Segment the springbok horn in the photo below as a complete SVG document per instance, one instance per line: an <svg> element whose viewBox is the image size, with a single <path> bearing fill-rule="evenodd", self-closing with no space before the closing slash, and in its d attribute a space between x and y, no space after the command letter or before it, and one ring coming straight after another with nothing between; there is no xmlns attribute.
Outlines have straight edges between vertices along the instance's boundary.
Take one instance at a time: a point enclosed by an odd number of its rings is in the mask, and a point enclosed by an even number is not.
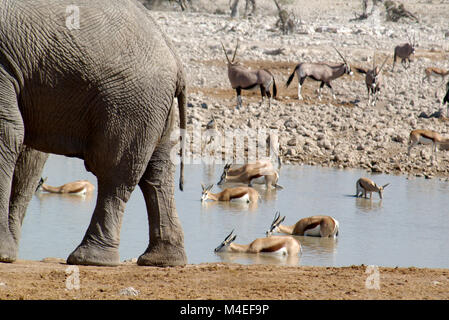
<svg viewBox="0 0 449 320"><path fill-rule="evenodd" d="M228 236L227 235L224 241L222 242L225 242L230 239L234 231L234 228Z"/></svg>

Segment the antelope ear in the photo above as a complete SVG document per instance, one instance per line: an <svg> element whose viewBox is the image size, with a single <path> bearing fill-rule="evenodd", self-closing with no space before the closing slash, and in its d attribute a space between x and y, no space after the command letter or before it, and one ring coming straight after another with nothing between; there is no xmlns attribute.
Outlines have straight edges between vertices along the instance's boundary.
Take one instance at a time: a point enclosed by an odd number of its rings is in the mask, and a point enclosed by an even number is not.
<svg viewBox="0 0 449 320"><path fill-rule="evenodd" d="M388 184L383 185L382 189L383 187L383 189L387 187L390 183L386 183Z"/></svg>
<svg viewBox="0 0 449 320"><path fill-rule="evenodd" d="M202 190L203 190L204 192L205 188L204 184L201 183Z"/></svg>
<svg viewBox="0 0 449 320"><path fill-rule="evenodd" d="M285 220L286 216L282 217L282 218L279 222L279 224L283 222Z"/></svg>
<svg viewBox="0 0 449 320"><path fill-rule="evenodd" d="M213 188L214 184L210 184L207 188L207 191L211 190Z"/></svg>
<svg viewBox="0 0 449 320"><path fill-rule="evenodd" d="M238 235L234 235L233 237L229 242L229 244L235 241L235 240L237 236Z"/></svg>

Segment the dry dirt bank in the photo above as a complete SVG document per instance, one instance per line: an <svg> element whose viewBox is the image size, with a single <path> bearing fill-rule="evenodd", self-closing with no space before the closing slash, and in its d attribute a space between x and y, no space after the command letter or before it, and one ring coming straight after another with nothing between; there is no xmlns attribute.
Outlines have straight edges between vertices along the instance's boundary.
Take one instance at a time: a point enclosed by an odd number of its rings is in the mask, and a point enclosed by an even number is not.
<svg viewBox="0 0 449 320"><path fill-rule="evenodd" d="M270 300L311 299L449 299L449 269L392 268L379 268L380 290L365 288L367 278L373 273L366 273L366 266L332 267L309 267L305 266L291 267L263 265L247 265L212 263L170 268L140 267L130 263L116 267L103 267L79 266L80 290L67 290L66 285L67 277L72 273L66 274L67 265L53 260L49 262L26 261L20 260L13 264L0 263L0 299L169 299L219 299L266 299ZM138 291L138 295L119 294L122 290L130 287Z"/></svg>

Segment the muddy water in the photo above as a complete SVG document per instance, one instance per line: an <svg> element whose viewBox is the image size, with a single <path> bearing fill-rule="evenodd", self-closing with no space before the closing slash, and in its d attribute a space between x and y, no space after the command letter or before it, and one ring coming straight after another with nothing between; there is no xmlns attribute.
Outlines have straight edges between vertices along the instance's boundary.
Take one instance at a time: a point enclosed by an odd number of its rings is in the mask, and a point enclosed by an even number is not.
<svg viewBox="0 0 449 320"><path fill-rule="evenodd" d="M176 191L176 204L185 235L185 242L189 263L216 262L233 262L247 264L260 263L290 265L344 266L355 264L386 266L405 266L449 268L449 183L437 179L427 180L422 178L409 180L404 176L376 175L372 176L360 170L341 170L304 166L283 166L279 182L285 189L267 191L263 188L258 188L263 200L254 205L231 203L201 202L201 183L216 183L222 170L222 165L212 166L189 165L186 171L184 192ZM47 257L57 257L66 258L80 242L89 223L95 204L96 194L90 197L70 196L36 193L30 204L24 222L19 258L37 260ZM274 258L270 255L216 254L213 250L232 229L237 236L236 243L248 243L259 237L263 237L277 210L286 216L284 224L293 224L302 217L319 214L331 215L340 222L340 232L337 240L309 237L296 237L302 244L301 256L288 258ZM145 249L148 241L148 229L145 205L140 189L136 189L127 205L121 232L120 256L122 260L138 257ZM48 184L57 185L79 179L88 179L96 185L95 177L85 171L82 161L51 155L44 169L43 176L48 176ZM361 176L369 176L379 184L390 183L381 201L375 193L372 200L355 198L355 182ZM213 191L221 191L216 185Z"/></svg>

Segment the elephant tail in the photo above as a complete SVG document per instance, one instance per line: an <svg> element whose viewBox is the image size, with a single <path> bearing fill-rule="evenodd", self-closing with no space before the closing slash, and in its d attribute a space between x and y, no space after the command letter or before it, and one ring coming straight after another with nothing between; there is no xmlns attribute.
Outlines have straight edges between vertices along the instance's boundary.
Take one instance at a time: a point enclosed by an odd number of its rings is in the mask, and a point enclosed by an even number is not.
<svg viewBox="0 0 449 320"><path fill-rule="evenodd" d="M181 152L180 173L179 189L183 192L184 178L184 156L185 150L186 128L186 116L187 98L186 87L184 82L180 87L177 93L177 99L179 111L180 123L180 152Z"/></svg>

